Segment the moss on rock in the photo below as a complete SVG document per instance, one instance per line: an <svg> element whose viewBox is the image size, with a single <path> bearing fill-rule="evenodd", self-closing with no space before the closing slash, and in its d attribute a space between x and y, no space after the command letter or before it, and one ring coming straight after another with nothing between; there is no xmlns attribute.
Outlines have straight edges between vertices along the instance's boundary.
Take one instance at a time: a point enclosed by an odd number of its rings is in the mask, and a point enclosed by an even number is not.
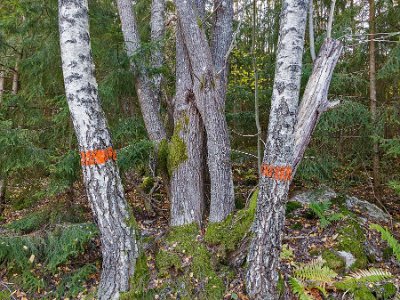
<svg viewBox="0 0 400 300"><path fill-rule="evenodd" d="M335 271L336 273L340 273L344 271L346 266L345 263L344 259L334 252L334 251L328 249L322 252L322 257L325 261L327 266L331 269Z"/></svg>
<svg viewBox="0 0 400 300"><path fill-rule="evenodd" d="M215 245L219 247L219 253L223 258L229 252L235 250L239 244L249 231L254 219L256 208L256 204L257 200L258 190L253 193L250 202L249 207L246 209L240 210L230 215L222 222L209 224L205 236L205 241L210 244Z"/></svg>
<svg viewBox="0 0 400 300"><path fill-rule="evenodd" d="M337 250L340 250L352 253L356 259L355 263L351 267L351 269L362 269L366 267L368 263L368 258L363 244L366 239L363 231L360 225L354 220L350 220L343 226L339 230Z"/></svg>

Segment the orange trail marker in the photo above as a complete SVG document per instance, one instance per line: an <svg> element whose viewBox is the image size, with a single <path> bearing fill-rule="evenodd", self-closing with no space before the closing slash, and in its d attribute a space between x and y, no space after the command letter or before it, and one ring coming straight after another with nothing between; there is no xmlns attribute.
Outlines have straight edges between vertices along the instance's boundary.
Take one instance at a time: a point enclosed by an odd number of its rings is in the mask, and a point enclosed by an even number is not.
<svg viewBox="0 0 400 300"><path fill-rule="evenodd" d="M105 164L108 160L116 160L116 151L111 147L109 147L105 149L93 150L83 151L80 153L82 166L88 166Z"/></svg>

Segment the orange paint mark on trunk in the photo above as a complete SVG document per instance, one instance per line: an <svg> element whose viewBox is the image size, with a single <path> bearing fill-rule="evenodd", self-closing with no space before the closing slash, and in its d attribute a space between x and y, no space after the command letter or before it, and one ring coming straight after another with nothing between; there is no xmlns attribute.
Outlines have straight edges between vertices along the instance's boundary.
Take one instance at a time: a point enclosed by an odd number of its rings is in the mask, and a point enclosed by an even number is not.
<svg viewBox="0 0 400 300"><path fill-rule="evenodd" d="M262 166L262 175L266 177L276 179L274 180L290 181L292 177L292 167L290 166L276 166L264 164Z"/></svg>
<svg viewBox="0 0 400 300"><path fill-rule="evenodd" d="M83 151L80 153L82 166L87 166L104 164L105 163L109 160L116 160L117 156L116 155L116 151L111 147L109 147L105 149Z"/></svg>

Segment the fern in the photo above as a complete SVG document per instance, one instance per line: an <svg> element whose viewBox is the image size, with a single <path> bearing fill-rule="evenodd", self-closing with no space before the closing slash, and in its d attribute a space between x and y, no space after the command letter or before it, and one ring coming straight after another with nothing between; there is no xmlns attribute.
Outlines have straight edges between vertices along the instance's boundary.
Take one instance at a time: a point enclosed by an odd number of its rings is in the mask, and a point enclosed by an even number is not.
<svg viewBox="0 0 400 300"><path fill-rule="evenodd" d="M387 228L383 228L383 227L377 224L372 224L371 223L370 228L375 230L379 232L381 234L381 238L388 243L388 244L392 249L395 256L398 262L400 262L400 244L391 233Z"/></svg>
<svg viewBox="0 0 400 300"><path fill-rule="evenodd" d="M324 266L325 261L320 258L319 259L313 260L309 263L299 265L294 271L295 277L303 281L306 281L314 283L319 286L324 286L329 283L332 283L334 279L337 275L333 270L326 266Z"/></svg>
<svg viewBox="0 0 400 300"><path fill-rule="evenodd" d="M351 273L342 280L335 284L336 287L342 290L346 290L353 291L361 285L365 285L367 284L380 282L380 281L391 278L393 275L389 272L385 270L381 269L372 268L368 270L359 270L355 272Z"/></svg>
<svg viewBox="0 0 400 300"><path fill-rule="evenodd" d="M309 291L307 291L303 283L295 278L293 278L293 277L289 279L289 283L291 287L294 294L298 296L299 300L313 300L313 299L310 295Z"/></svg>
<svg viewBox="0 0 400 300"><path fill-rule="evenodd" d="M343 214L339 213L333 213L329 211L329 210L331 206L332 205L330 201L326 201L322 202L311 202L309 206L310 210L320 219L320 224L322 228L324 228L328 226L333 222L337 221L343 218Z"/></svg>

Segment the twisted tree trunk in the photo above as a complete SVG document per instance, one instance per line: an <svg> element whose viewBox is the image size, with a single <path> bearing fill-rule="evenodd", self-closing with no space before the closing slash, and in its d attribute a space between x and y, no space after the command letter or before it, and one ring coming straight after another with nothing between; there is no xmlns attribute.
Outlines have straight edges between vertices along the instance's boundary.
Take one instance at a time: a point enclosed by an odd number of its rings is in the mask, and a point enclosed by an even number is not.
<svg viewBox="0 0 400 300"><path fill-rule="evenodd" d="M160 116L158 106L160 101L155 99L159 94L154 92L152 80L148 75L143 64L138 64L138 58L134 56L141 46L141 44L131 0L117 0L117 4L124 38L126 51L131 63L131 67L135 74L135 84L138 97L146 129L150 139L158 144L162 140L166 138L166 132ZM158 35L159 33L158 25L159 19L157 15L157 26L152 25L158 29L153 29L153 35ZM159 5L156 5L156 10L158 14ZM159 55L156 59L160 59Z"/></svg>
<svg viewBox="0 0 400 300"><path fill-rule="evenodd" d="M207 148L208 152L207 161L209 170L211 185L211 199L209 220L212 222L218 222L223 220L234 208L234 198L233 183L230 156L230 144L227 124L225 119L224 108L225 96L221 91L225 90L225 82L216 73L212 54L206 38L204 30L198 25L198 15L193 7L192 1L180 0L176 0L176 8L181 26L183 39L188 53L193 81L193 90L196 106L201 115L207 134ZM232 1L224 1L223 3L228 7L232 6Z"/></svg>
<svg viewBox="0 0 400 300"><path fill-rule="evenodd" d="M59 0L59 23L62 64L66 94L69 108L80 150L83 176L87 194L94 216L100 230L101 246L103 261L98 297L100 300L118 299L120 292L129 290L129 278L133 275L137 252L137 247L134 228L128 224L130 218L116 162L115 152L113 148L104 113L100 105L97 84L94 74L94 66L91 54L88 15L88 7L87 0Z"/></svg>
<svg viewBox="0 0 400 300"><path fill-rule="evenodd" d="M176 34L176 93L174 107L174 123L175 127L173 140L179 138L183 143L185 153L183 161L172 171L171 182L171 217L170 224L173 226L178 226L195 222L201 224L204 206L204 186L203 153L204 127L199 113L195 105L193 91L192 93L193 82L191 77L189 59L184 45L180 27L178 22Z"/></svg>

